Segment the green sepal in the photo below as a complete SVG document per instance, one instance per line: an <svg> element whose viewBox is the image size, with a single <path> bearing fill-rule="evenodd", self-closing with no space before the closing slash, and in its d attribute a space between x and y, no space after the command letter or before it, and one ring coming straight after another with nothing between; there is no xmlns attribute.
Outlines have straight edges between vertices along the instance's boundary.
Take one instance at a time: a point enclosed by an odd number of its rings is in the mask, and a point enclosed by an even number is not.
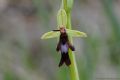
<svg viewBox="0 0 120 80"><path fill-rule="evenodd" d="M48 32L42 35L41 39L44 39L55 38L60 36L60 32L59 32L52 31Z"/></svg>
<svg viewBox="0 0 120 80"><path fill-rule="evenodd" d="M74 30L66 29L67 34L72 37L87 37L86 33L80 31Z"/></svg>
<svg viewBox="0 0 120 80"><path fill-rule="evenodd" d="M62 26L66 26L67 22L67 18L66 11L63 9L61 9L58 11L57 18L58 27Z"/></svg>

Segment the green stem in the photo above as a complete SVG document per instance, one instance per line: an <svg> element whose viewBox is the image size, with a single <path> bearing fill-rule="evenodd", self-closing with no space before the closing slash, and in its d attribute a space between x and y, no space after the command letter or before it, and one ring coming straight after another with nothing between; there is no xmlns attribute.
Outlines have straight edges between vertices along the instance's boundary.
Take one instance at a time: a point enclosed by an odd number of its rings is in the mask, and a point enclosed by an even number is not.
<svg viewBox="0 0 120 80"><path fill-rule="evenodd" d="M69 29L73 28L71 26L71 13L66 13L67 15L67 24L66 28Z"/></svg>
<svg viewBox="0 0 120 80"><path fill-rule="evenodd" d="M71 80L79 80L79 78L77 66L76 62L75 55L71 50L69 50L69 54L71 61L72 64L71 64L70 68ZM67 22L68 20L67 25L67 29L71 29L72 28L71 25L71 14L69 12L67 15ZM72 39L73 38L69 37L70 42L73 43Z"/></svg>
<svg viewBox="0 0 120 80"><path fill-rule="evenodd" d="M77 67L75 57L74 53L70 50L69 49L69 54L71 61L72 64L71 64L69 68L70 68L70 70L71 80L79 80L78 70Z"/></svg>
<svg viewBox="0 0 120 80"><path fill-rule="evenodd" d="M70 70L71 80L79 80L79 78L77 66L76 62L75 55L70 49L69 51L69 55L71 60L71 64L69 68ZM67 29L71 29L72 28L71 25L71 13L70 12L72 11L66 11L67 14L67 23L66 27ZM67 10L67 1L70 1L68 0L62 0L63 3L61 4L65 4L63 6L65 10ZM72 43L72 39L73 38L69 37L70 42Z"/></svg>
<svg viewBox="0 0 120 80"><path fill-rule="evenodd" d="M61 8L65 9L66 12L67 8L67 0L62 0L62 3Z"/></svg>

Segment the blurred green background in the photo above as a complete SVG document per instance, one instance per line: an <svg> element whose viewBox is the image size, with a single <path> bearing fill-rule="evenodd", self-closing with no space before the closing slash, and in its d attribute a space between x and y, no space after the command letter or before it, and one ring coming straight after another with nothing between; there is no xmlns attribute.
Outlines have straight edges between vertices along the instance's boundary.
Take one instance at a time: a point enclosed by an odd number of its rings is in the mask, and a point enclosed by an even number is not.
<svg viewBox="0 0 120 80"><path fill-rule="evenodd" d="M63 66L59 68L58 65L60 58L60 53L57 53L55 49L56 49L57 39L41 40L40 38L44 33L52 30L57 28L56 16L57 12L60 8L61 0L0 0L0 80L70 80L69 73L69 69L64 64ZM75 54L76 57L80 80L120 80L120 23L120 0L74 0L74 6L72 12L72 23L73 29L83 31L81 32L86 32L88 36L87 38L75 38L74 41L74 45L76 49Z"/></svg>

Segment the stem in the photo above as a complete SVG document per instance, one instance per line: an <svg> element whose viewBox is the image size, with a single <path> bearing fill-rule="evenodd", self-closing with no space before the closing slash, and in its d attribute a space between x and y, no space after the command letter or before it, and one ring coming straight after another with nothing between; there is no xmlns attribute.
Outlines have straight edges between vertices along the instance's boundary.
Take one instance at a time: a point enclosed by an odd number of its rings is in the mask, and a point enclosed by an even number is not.
<svg viewBox="0 0 120 80"><path fill-rule="evenodd" d="M66 13L67 15L67 24L66 28L69 29L73 28L71 26L71 13Z"/></svg>
<svg viewBox="0 0 120 80"><path fill-rule="evenodd" d="M79 78L77 66L76 62L75 55L70 49L69 52L68 51L71 61L72 64L70 66L70 70L71 80L79 80ZM71 29L72 28L71 25L71 14L69 12L67 15L67 22L68 20L67 25L67 29ZM71 37L69 37L70 42L73 43L73 41Z"/></svg>
<svg viewBox="0 0 120 80"><path fill-rule="evenodd" d="M69 49L69 54L71 61L72 64L71 64L69 68L70 68L70 70L71 80L79 80L78 70L77 67L75 57L74 53L70 50Z"/></svg>
<svg viewBox="0 0 120 80"><path fill-rule="evenodd" d="M66 12L67 8L67 0L62 0L62 3L61 8L65 9Z"/></svg>
<svg viewBox="0 0 120 80"><path fill-rule="evenodd" d="M70 49L69 52L68 52L71 60L71 64L69 68L70 70L71 80L79 80L79 78L77 66L76 62L75 55ZM68 0L62 0L63 3L61 4L64 4L63 7L65 9L67 16L67 23L66 27L67 29L71 29L72 28L71 25L71 13L70 12L72 11L67 11L67 1L70 1ZM69 37L70 42L72 43L72 39L73 38Z"/></svg>

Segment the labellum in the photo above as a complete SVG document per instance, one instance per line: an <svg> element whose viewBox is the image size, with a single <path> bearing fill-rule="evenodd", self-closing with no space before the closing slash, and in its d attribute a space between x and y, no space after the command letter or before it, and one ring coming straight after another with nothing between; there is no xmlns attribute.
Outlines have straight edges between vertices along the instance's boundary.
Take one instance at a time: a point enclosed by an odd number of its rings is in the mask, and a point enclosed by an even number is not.
<svg viewBox="0 0 120 80"><path fill-rule="evenodd" d="M68 35L66 31L65 27L60 27L60 30L52 30L55 31L60 31L60 35L58 44L56 50L56 51L60 51L61 53L61 59L59 65L59 67L63 65L63 63L65 63L68 67L71 63L68 52L69 48L70 49L73 51L75 51L74 45L73 47L69 41L68 36Z"/></svg>

